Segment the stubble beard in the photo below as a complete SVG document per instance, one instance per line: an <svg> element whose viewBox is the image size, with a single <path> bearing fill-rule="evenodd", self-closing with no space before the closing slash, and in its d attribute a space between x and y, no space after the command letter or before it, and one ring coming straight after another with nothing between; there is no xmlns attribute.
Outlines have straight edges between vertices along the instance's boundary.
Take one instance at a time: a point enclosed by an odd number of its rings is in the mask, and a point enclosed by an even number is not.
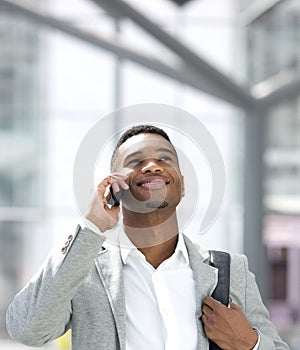
<svg viewBox="0 0 300 350"><path fill-rule="evenodd" d="M147 203L146 202L146 207L152 209L161 209L165 208L169 206L169 203L166 201L160 202L162 201L151 201Z"/></svg>

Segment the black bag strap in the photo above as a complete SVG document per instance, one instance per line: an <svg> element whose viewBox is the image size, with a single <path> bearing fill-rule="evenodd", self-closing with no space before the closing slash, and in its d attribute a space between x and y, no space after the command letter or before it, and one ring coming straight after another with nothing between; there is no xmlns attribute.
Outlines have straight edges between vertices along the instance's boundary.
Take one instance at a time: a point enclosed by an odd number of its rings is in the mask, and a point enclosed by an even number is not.
<svg viewBox="0 0 300 350"><path fill-rule="evenodd" d="M227 306L229 303L230 276L230 254L220 251L214 251L213 249L210 253L210 265L218 269L218 283L213 293L212 292L212 297L214 298L223 304ZM210 346L209 349L212 350L221 350L213 341L209 341Z"/></svg>

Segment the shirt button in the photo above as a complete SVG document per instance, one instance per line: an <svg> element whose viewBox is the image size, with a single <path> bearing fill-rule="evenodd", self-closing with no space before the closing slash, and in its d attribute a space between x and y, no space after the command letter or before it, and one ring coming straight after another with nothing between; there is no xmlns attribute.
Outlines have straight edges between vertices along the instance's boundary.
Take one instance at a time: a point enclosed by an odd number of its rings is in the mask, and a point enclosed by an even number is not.
<svg viewBox="0 0 300 350"><path fill-rule="evenodd" d="M168 310L166 308L162 308L164 309L162 310L165 315L168 316L169 314Z"/></svg>

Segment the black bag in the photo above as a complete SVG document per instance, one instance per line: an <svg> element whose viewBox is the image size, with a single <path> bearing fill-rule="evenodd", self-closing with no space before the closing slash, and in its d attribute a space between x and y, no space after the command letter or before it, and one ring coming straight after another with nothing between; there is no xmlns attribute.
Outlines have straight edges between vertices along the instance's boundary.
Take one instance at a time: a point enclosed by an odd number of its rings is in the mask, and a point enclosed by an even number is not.
<svg viewBox="0 0 300 350"><path fill-rule="evenodd" d="M230 254L220 251L210 251L210 265L218 269L218 283L213 293L212 292L212 297L214 298L223 304L227 306L229 303L229 299L230 277ZM212 350L221 350L219 346L210 340L209 341L210 346L209 349Z"/></svg>

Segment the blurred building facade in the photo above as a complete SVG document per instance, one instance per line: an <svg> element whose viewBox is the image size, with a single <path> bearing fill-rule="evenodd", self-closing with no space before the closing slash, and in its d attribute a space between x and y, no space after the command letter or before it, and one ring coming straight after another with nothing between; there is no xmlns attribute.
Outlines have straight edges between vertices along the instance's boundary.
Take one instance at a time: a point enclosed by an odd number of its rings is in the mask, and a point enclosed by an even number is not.
<svg viewBox="0 0 300 350"><path fill-rule="evenodd" d="M221 148L227 175L227 198L220 216L209 233L199 239L206 247L243 252L243 220L242 187L244 150L241 146L243 125L242 112L230 105L129 61L122 60L98 47L93 47L55 31L48 31L29 20L1 8L0 17L0 75L1 150L5 150L1 156L0 192L0 225L1 229L0 258L0 312L0 337L7 337L3 318L9 300L25 283L46 256L53 243L63 234L73 230L73 222L78 223L78 214L74 208L71 179L74 159L81 140L87 130L104 115L117 107L145 102L165 103L179 107L198 117L210 130ZM257 97L269 86L299 73L297 45L300 33L300 5L297 0L274 1L270 9L261 5L271 1L233 0L223 1L199 0L189 1L187 8L177 8L167 0L155 0L155 6L136 0L129 2L210 62L222 71L238 80L237 61L241 56L245 57L243 73L245 82ZM294 99L267 111L265 119L265 188L264 243L267 248L271 283L269 304L272 318L281 329L298 321L300 280L296 273L300 268L300 239L296 238L299 231L300 199L300 122L299 99ZM43 5L49 13L81 29L90 29L95 35L104 33L133 44L148 53L157 52L164 57L169 57L169 52L127 19L116 20L87 0L50 1L27 0L27 4L38 10ZM236 31L243 31L243 39L237 56ZM239 6L244 19L236 27ZM257 10L252 6L259 3L262 9Z"/></svg>
<svg viewBox="0 0 300 350"><path fill-rule="evenodd" d="M279 326L285 326L300 322L300 234L300 98L291 98L287 97L286 101L266 111L265 118L265 144L264 157L265 167L264 190L264 205L265 209L264 224L264 239L267 249L270 277L269 300L271 315ZM254 95L260 97L269 89L287 83L299 75L300 71L300 54L299 50L300 28L300 3L296 0L274 1L262 1L256 2L243 0L241 4L244 24L245 38L243 44L245 51L245 67L248 83Z"/></svg>
<svg viewBox="0 0 300 350"><path fill-rule="evenodd" d="M0 229L1 233L0 256L0 283L1 287L0 306L0 338L6 334L4 320L5 310L12 294L21 287L24 280L21 266L26 268L29 252L27 248L28 237L34 232L35 222L41 220L44 199L41 190L45 184L43 177L44 170L43 166L44 132L41 121L40 109L43 96L40 71L41 67L40 46L39 35L35 25L25 20L16 20L14 16L1 5L0 10L0 103L0 147L1 151L0 166ZM31 1L37 5L39 1Z"/></svg>

